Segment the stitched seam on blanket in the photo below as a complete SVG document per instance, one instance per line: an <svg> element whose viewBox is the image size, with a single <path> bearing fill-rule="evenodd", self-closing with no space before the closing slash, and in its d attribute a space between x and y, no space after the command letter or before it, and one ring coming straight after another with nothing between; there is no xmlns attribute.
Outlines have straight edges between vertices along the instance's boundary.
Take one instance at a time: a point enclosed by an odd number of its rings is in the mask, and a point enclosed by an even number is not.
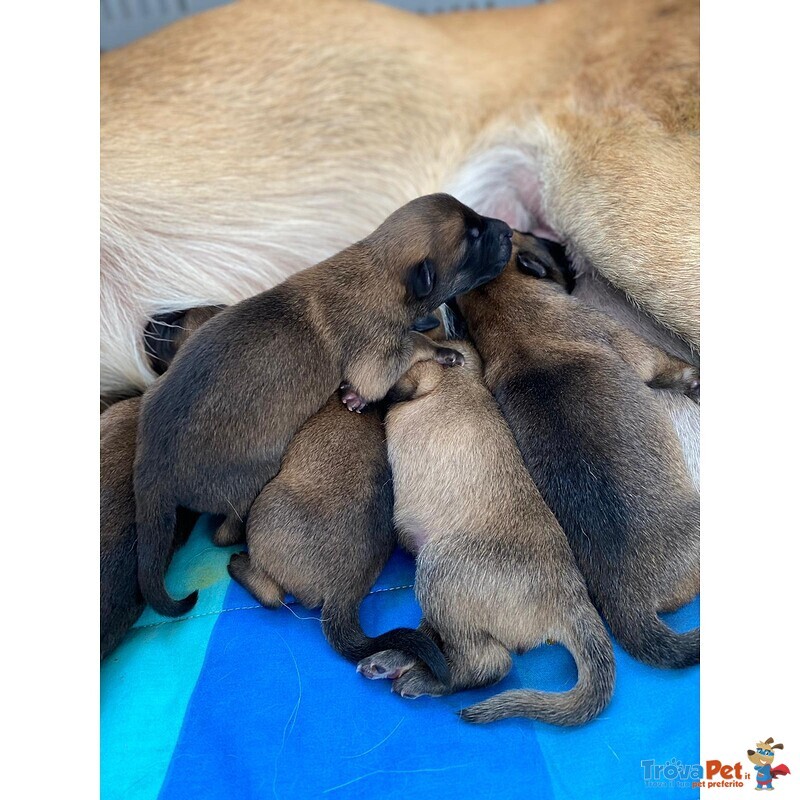
<svg viewBox="0 0 800 800"><path fill-rule="evenodd" d="M174 619L168 619L158 622L132 626L132 630L145 629L162 626L163 625L191 620L213 615L219 615L227 612L247 610L255 610L264 608L261 604L250 606L222 609L182 617ZM413 584L400 586L376 589L369 592L367 596L379 593L413 588ZM296 602L289 604L293 606Z"/></svg>

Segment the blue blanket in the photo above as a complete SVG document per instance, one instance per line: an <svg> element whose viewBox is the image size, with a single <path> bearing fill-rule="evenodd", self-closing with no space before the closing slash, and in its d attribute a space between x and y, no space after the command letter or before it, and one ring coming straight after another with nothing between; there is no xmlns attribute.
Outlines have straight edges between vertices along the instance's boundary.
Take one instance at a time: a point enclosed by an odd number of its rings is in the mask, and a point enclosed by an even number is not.
<svg viewBox="0 0 800 800"><path fill-rule="evenodd" d="M699 763L699 668L665 672L636 662L615 645L618 673L615 697L600 718L579 729L559 729L529 720L510 720L477 727L459 720L454 711L507 688L532 687L554 691L567 690L576 680L575 664L561 645L543 646L514 660L512 672L498 685L445 698L400 699L385 681L366 681L325 643L316 611L308 611L287 598L287 608L267 611L227 576L226 565L232 549L214 548L207 518L201 518L188 544L176 554L166 582L175 597L200 587L200 600L189 616L169 621L148 609L101 670L101 789L104 800L147 798L207 800L213 798L379 798L383 800L418 798L577 798L654 798L644 779L643 761ZM364 629L373 635L398 625L416 625L421 615L413 594L413 560L398 551L361 607ZM699 625L699 599L665 619L679 631ZM658 789L658 799L698 797L700 791L674 781Z"/></svg>

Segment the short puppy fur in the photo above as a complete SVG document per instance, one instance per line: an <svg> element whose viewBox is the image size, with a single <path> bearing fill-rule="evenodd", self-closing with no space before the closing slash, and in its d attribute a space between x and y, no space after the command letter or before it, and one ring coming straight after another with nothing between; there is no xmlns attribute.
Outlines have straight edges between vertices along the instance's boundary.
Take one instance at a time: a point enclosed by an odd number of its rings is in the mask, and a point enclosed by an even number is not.
<svg viewBox="0 0 800 800"><path fill-rule="evenodd" d="M397 541L393 525L393 489L380 410L371 406L359 415L350 413L336 394L300 429L287 448L278 475L268 483L250 507L246 531L248 553L233 554L229 567L230 574L268 608L279 608L287 591L307 608L321 608L322 628L332 648L354 663L380 650L397 649L422 659L444 683L449 681L447 664L440 650L428 637L416 630L398 629L374 638L365 635L359 620L359 606L388 559Z"/></svg>
<svg viewBox="0 0 800 800"><path fill-rule="evenodd" d="M133 467L136 451L136 438L141 398L135 397L115 403L100 415L100 658L105 658L119 643L143 610L144 604L137 578L135 498L133 488Z"/></svg>
<svg viewBox="0 0 800 800"><path fill-rule="evenodd" d="M100 419L100 650L101 660L114 650L144 609L145 602L138 583L136 517L133 477L141 397L134 397L115 403L102 413ZM219 311L220 306L196 308L170 314L169 320L159 319L151 321L145 333L145 339L156 343L157 351L148 349L154 367L164 371L169 365L178 349L195 330ZM178 508L174 547L186 539L198 515Z"/></svg>
<svg viewBox="0 0 800 800"><path fill-rule="evenodd" d="M561 271L548 248L534 237L515 233L515 255L499 279L457 300L485 366L485 377L515 437L531 476L565 531L592 596L624 649L643 662L662 667L684 667L699 662L699 629L679 635L661 621L657 613L680 607L699 591L699 497L688 474L677 437L653 389L676 390L699 399L698 369L650 344L606 316L568 295L560 282L540 279L542 275L558 276Z"/></svg>
<svg viewBox="0 0 800 800"><path fill-rule="evenodd" d="M561 693L521 690L505 692L461 711L461 717L472 722L487 722L514 716L528 717L559 725L578 725L598 716L614 692L615 666L610 639L590 598L564 534L529 476L512 435L483 380L480 360L474 348L463 342L447 342L464 354L465 366L449 371L432 362L415 364L390 393L392 404L386 416L387 444L395 488L395 522L402 545L417 555L416 592L425 616L420 629L439 641L451 669L452 685L444 686L425 668L402 654L386 651L361 661L358 670L368 678L393 678L393 690L406 697L434 695L491 684L503 678L512 667L509 651L523 653L549 640L561 641L571 652L579 669L576 687Z"/></svg>
<svg viewBox="0 0 800 800"><path fill-rule="evenodd" d="M664 350L669 354L695 365L699 363L699 354L665 329L655 325L650 317L634 308L624 294L599 275L590 273L578 277L571 295L583 303L614 318L616 322L642 337L651 344ZM696 489L700 492L700 406L693 399L682 392L655 390L654 395L670 417L681 445L689 474ZM561 264L566 261L562 249Z"/></svg>
<svg viewBox="0 0 800 800"><path fill-rule="evenodd" d="M360 410L368 402L380 400L405 371L418 360L432 358L447 364L459 363L460 354L437 346L420 333L411 331L411 324L449 298L469 290L498 275L511 253L511 231L505 223L481 217L448 195L429 195L412 201L389 216L371 235L331 258L293 276L279 286L223 310L186 344L169 370L146 392L142 405L135 475L140 582L145 599L160 613L173 616L187 612L196 603L196 592L176 602L163 587L177 506L228 516L219 538L235 541L240 538L247 512L258 493L278 472L281 458L293 435L343 383L349 409Z"/></svg>

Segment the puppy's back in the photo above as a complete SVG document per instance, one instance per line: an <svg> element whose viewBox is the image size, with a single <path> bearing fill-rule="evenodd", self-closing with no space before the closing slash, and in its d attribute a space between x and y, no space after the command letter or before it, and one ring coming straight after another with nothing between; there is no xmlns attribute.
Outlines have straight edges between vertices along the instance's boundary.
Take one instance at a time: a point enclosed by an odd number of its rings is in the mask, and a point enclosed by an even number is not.
<svg viewBox="0 0 800 800"><path fill-rule="evenodd" d="M477 352L466 341L447 342L465 356L465 366L448 369L432 362L420 362L407 375L416 385L414 399L391 406L386 418L388 450L395 483L395 519L403 544L414 553L422 543L418 537L457 530L474 532L479 535L498 535L507 514L517 515L522 526L534 529L552 521L541 518L550 515L539 497L539 504L521 501L537 493L527 473L514 439L482 377L482 366ZM444 474L447 496L442 496Z"/></svg>
<svg viewBox="0 0 800 800"><path fill-rule="evenodd" d="M664 406L629 364L631 354L617 351L616 322L545 284L532 287L528 302L537 311L519 315L520 340L493 364L492 389L515 436L531 476L566 533L593 596L625 648L647 663L674 667L695 664L699 656L699 631L678 635L663 624L655 612L674 606L677 595L688 601L698 576L699 497L688 474L679 442Z"/></svg>

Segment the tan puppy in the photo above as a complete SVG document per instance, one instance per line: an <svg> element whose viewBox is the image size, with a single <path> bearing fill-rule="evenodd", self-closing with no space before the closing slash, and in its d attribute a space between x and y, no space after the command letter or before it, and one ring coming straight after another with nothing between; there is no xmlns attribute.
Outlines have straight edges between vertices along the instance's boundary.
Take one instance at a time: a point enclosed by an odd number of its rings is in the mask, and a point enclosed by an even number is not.
<svg viewBox="0 0 800 800"><path fill-rule="evenodd" d="M396 538L392 522L393 506L392 480L387 457L384 429L379 412L373 408L359 415L349 413L337 394L301 428L284 453L279 474L266 485L249 510L246 533L248 553L231 556L229 574L248 589L265 607L281 607L285 592L290 592L307 608L321 607L322 628L332 648L353 662L384 649L398 649L421 658L445 684L449 680L446 660L431 639L416 630L398 629L374 638L366 636L359 622L359 606L391 554Z"/></svg>
<svg viewBox="0 0 800 800"><path fill-rule="evenodd" d="M530 473L566 533L591 594L621 644L638 659L657 666L680 668L699 661L699 629L677 635L659 619L656 612L673 609L691 600L699 590L699 497L688 475L679 443L665 411L654 396L653 389L673 389L699 398L699 374L695 368L653 346L607 317L568 295L558 283L538 278L542 271L559 272L548 249L531 236L514 235L521 251L497 280L457 301L485 363L485 378L513 432Z"/></svg>
<svg viewBox="0 0 800 800"><path fill-rule="evenodd" d="M145 602L137 579L137 552L136 515L133 476L141 397L134 397L116 403L101 414L100 421L100 650L102 659L116 647L144 609ZM144 333L154 341L147 348L155 366L162 371L170 364L176 352L193 332L221 309L214 307L191 309L173 314L168 321L155 319ZM180 544L190 533L198 515L178 508L174 546Z"/></svg>
<svg viewBox="0 0 800 800"><path fill-rule="evenodd" d="M597 270L657 321L699 347L699 3L695 0L566 0L521 8L422 16L359 0L243 0L181 21L101 59L101 392L128 392L153 381L138 334L152 315L205 303L237 301L265 289L366 235L393 209L416 196L445 189L477 211L524 230L543 231L565 243L582 272Z"/></svg>
<svg viewBox="0 0 800 800"><path fill-rule="evenodd" d="M177 602L169 596L163 584L177 506L228 516L216 540L239 541L249 507L266 483L277 474L284 451L297 430L344 383L344 399L352 411L380 398L416 360L434 358L445 364L458 364L461 354L438 346L411 328L416 319L430 313L445 300L496 277L511 253L511 231L503 222L483 218L445 194L419 198L396 211L367 238L271 290L225 309L194 335L143 400L135 471L139 580L145 598L160 613L174 616L188 611L196 602L196 592Z"/></svg>
<svg viewBox="0 0 800 800"><path fill-rule="evenodd" d="M595 717L607 705L613 691L615 668L609 637L591 601L564 534L530 478L512 436L482 378L480 360L473 348L463 342L449 344L464 354L465 366L450 371L428 362L415 365L390 393L398 402L389 409L386 419L387 442L395 489L395 521L402 544L417 556L416 592L424 614L422 630L438 637L451 669L452 686L444 686L427 669L394 652L380 653L361 662L359 672L370 678L394 677L393 690L406 697L447 692L490 684L503 678L512 666L509 651L522 653L548 640L560 641L571 651L578 668L578 685L564 693L552 693L526 690L506 692L462 711L460 716L472 722L486 722L513 716L525 716L560 725L578 725Z"/></svg>

